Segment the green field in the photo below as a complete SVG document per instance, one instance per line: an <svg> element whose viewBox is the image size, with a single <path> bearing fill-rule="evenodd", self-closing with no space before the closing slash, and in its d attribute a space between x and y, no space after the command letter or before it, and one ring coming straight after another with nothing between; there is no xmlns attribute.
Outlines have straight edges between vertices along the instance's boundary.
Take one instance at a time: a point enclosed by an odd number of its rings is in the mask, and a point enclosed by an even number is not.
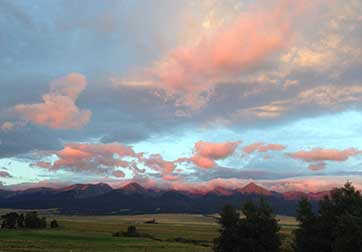
<svg viewBox="0 0 362 252"><path fill-rule="evenodd" d="M49 222L53 217L57 219L61 227L57 229L31 230L22 229L12 230L4 230L0 229L0 251L27 251L82 252L162 252L202 252L211 251L212 241L217 235L218 224L215 221L214 216L210 216L183 214L168 214L146 215L124 216L71 216L57 215L55 211L39 211L40 214L47 217ZM118 231L125 231L129 225L135 225L138 232L149 234L153 238L136 238L112 237L112 233ZM295 218L278 216L282 228L281 232L286 238L296 226ZM158 224L144 224L144 222L155 218ZM0 209L0 214L11 210ZM183 238L181 242L179 238Z"/></svg>

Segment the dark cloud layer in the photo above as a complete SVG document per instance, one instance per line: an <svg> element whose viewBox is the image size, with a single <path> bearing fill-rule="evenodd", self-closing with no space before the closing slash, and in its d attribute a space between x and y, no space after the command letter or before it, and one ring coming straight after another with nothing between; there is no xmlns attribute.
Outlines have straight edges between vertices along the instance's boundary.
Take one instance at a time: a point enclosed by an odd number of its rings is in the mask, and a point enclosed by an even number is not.
<svg viewBox="0 0 362 252"><path fill-rule="evenodd" d="M28 125L28 126L16 128L12 130L0 130L0 157L10 157L36 150L43 150L56 149L61 147L60 140L56 137L49 131L35 126Z"/></svg>

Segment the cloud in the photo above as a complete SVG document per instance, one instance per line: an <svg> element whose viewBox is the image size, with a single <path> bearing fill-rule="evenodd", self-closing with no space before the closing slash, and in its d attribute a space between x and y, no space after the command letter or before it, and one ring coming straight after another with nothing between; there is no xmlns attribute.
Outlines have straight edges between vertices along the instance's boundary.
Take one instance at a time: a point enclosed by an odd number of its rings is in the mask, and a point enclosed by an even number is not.
<svg viewBox="0 0 362 252"><path fill-rule="evenodd" d="M0 177L3 178L12 178L13 177L9 172L5 171L0 171Z"/></svg>
<svg viewBox="0 0 362 252"><path fill-rule="evenodd" d="M362 184L360 179L355 176L315 176L311 177L288 178L279 180L271 181L262 181L264 185L273 190L283 192L291 191L312 192L316 192L327 191L332 189L336 187L342 187L347 181L352 182L354 186L358 189L362 189Z"/></svg>
<svg viewBox="0 0 362 252"><path fill-rule="evenodd" d="M240 141L236 142L232 142L216 143L200 141L194 144L194 153L192 157L188 158L180 158L175 162L191 162L198 167L206 169L212 168L216 166L216 160L224 159L228 157L234 153L237 147L240 143Z"/></svg>
<svg viewBox="0 0 362 252"><path fill-rule="evenodd" d="M113 170L112 175L119 178L119 177L123 177L121 178L125 177L125 173L122 171L116 170L118 171L114 171Z"/></svg>
<svg viewBox="0 0 362 252"><path fill-rule="evenodd" d="M243 147L243 152L249 154L256 151L260 152L277 151L281 151L285 149L286 147L285 145L277 144L266 144L262 142L259 142Z"/></svg>
<svg viewBox="0 0 362 252"><path fill-rule="evenodd" d="M33 164L33 166L47 169L51 171L56 171L61 169L66 170L70 170L76 172L90 172L98 174L113 172L116 167L131 168L132 162L122 159L125 158L138 158L142 155L135 153L132 147L126 146L122 144L114 142L115 143L102 144L80 143L69 143L65 145L63 149L59 151L49 152L45 155L50 156L55 155L57 159L53 163L45 161L41 161ZM116 175L120 175L120 173L115 173Z"/></svg>
<svg viewBox="0 0 362 252"><path fill-rule="evenodd" d="M283 100L275 100L267 104L248 108L245 108L233 113L230 117L235 120L246 119L253 120L257 119L268 120L276 120L291 115L297 114L302 112L304 113L308 112L311 114L320 111L337 111L345 109L352 105L362 103L362 89L361 85L340 86L330 84L332 85L323 85L314 87L300 91L295 97Z"/></svg>
<svg viewBox="0 0 362 252"><path fill-rule="evenodd" d="M330 85L332 86L321 86L306 90L297 95L296 104L314 104L319 105L323 107L328 107L335 106L340 104L344 104L362 101L362 86L360 85L342 87L336 86Z"/></svg>
<svg viewBox="0 0 362 252"><path fill-rule="evenodd" d="M292 153L288 153L287 156L291 157L291 158L300 160L311 163L308 168L313 171L323 170L326 166L325 161L340 162L346 161L348 159L353 156L360 155L362 154L362 152L354 148L344 149L346 150L329 149L315 148L309 151L305 151L303 150Z"/></svg>
<svg viewBox="0 0 362 252"><path fill-rule="evenodd" d="M60 140L56 136L52 134L46 129L41 129L33 125L18 126L17 125L11 130L0 130L0 158L4 157L8 157L29 152L30 151L39 150L43 150L56 149L61 147Z"/></svg>
<svg viewBox="0 0 362 252"><path fill-rule="evenodd" d="M28 121L54 129L78 129L87 124L91 116L91 112L88 110L79 109L75 103L79 95L86 87L86 79L83 75L76 73L72 73L59 79L55 80L50 83L50 92L42 96L43 101L42 103L30 104L19 104L14 107L15 113L23 120Z"/></svg>
<svg viewBox="0 0 362 252"><path fill-rule="evenodd" d="M217 84L233 81L244 72L257 67L269 57L287 47L292 36L291 28L293 15L298 15L302 6L289 1L281 0L267 10L256 6L243 12L231 22L226 23L215 31L206 34L192 45L177 48L172 50L155 64L142 72L137 72L135 76L143 76L141 80L135 80L130 76L114 81L116 85L145 86L163 89L170 94L182 95L180 101L184 106L199 107L207 100L208 93L212 92Z"/></svg>
<svg viewBox="0 0 362 252"><path fill-rule="evenodd" d="M309 165L308 169L314 171L322 170L325 169L326 165L325 162L317 162L319 163L311 164Z"/></svg>
<svg viewBox="0 0 362 252"><path fill-rule="evenodd" d="M212 159L211 158L197 155L195 155L190 158L190 159L193 163L195 165L198 167L206 169L212 168L216 166L216 162Z"/></svg>
<svg viewBox="0 0 362 252"><path fill-rule="evenodd" d="M156 171L160 172L164 179L167 180L172 180L176 179L176 177L172 175L172 174L176 168L176 166L175 162L168 161L164 160L162 156L159 154L152 154L147 158L143 158L142 160L146 166Z"/></svg>
<svg viewBox="0 0 362 252"><path fill-rule="evenodd" d="M138 142L147 139L150 135L149 130L145 128L133 125L129 126L130 127L121 126L116 130L102 137L101 142L104 143L114 142L115 141L125 143L129 143Z"/></svg>
<svg viewBox="0 0 362 252"><path fill-rule="evenodd" d="M339 162L346 161L349 157L361 154L361 152L354 148L345 149L345 150L330 149L314 148L313 150L307 151L302 150L297 152L287 154L289 155L287 156L293 157L291 158L302 160L306 162L330 161L335 161Z"/></svg>
<svg viewBox="0 0 362 252"><path fill-rule="evenodd" d="M1 125L0 129L4 131L9 131L13 129L14 128L14 124L10 122L5 122Z"/></svg>

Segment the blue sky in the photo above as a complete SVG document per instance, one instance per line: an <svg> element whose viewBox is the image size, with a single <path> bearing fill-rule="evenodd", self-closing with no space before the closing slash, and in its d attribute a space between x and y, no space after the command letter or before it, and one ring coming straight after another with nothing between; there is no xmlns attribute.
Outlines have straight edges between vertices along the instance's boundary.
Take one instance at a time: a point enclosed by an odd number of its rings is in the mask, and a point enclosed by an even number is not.
<svg viewBox="0 0 362 252"><path fill-rule="evenodd" d="M130 1L0 0L0 184L5 188L22 188L42 186L59 186L68 184L106 182L116 187L134 181L150 186L177 188L208 188L221 185L228 187L240 186L252 180L268 188L284 191L300 189L310 191L322 190L351 181L358 187L362 187L362 116L361 112L362 94L362 28L362 4L359 0L314 2L282 0L265 1L247 0L230 0L221 2L212 0L192 1Z"/></svg>

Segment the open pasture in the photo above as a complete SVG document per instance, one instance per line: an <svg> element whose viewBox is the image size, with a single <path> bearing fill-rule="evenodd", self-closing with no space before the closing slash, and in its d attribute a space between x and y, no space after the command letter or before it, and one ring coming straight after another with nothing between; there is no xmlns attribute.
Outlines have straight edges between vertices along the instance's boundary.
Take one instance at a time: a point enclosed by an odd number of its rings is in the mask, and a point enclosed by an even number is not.
<svg viewBox="0 0 362 252"><path fill-rule="evenodd" d="M47 210L39 213L47 217L48 221L54 218L58 220L61 227L57 229L33 230L20 229L16 230L0 230L0 251L26 251L43 252L47 251L62 252L142 252L148 251L151 252L207 252L211 251L212 241L217 235L218 225L214 216L195 215L185 214L167 214L145 215L119 216L70 216L58 215L55 210ZM140 238L112 237L112 232L125 231L129 225L135 225L140 233L150 235L150 238ZM294 218L280 216L281 232L287 236L295 228L296 222ZM157 224L145 224L145 221L156 219ZM10 211L8 210L1 210L0 213Z"/></svg>

